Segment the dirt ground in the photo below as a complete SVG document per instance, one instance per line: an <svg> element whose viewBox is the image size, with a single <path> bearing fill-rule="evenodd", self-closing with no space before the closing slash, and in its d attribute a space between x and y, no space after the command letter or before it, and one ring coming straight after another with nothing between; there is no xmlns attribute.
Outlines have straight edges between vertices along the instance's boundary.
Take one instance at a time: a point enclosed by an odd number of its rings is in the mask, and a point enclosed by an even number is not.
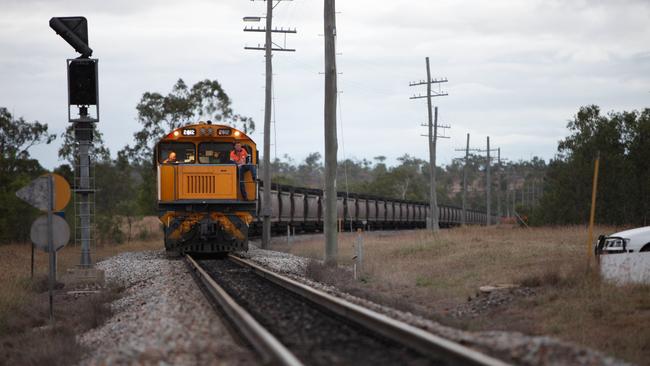
<svg viewBox="0 0 650 366"><path fill-rule="evenodd" d="M318 280L333 284L355 295L404 310L410 311L445 324L469 330L495 330L518 331L532 335L548 335L571 341L638 364L650 364L650 286L617 286L601 281L594 263L587 267L587 231L582 227L535 228L527 229L507 227L471 227L442 230L436 237L423 230L403 232L371 232L362 234L364 253L363 273L356 282L350 272L334 274L318 266L310 266L309 275ZM296 236L288 245L285 239L274 241L273 249L322 260L324 249L321 236ZM353 264L354 244L360 237L355 233L340 234L339 249L339 263L345 265ZM478 287L499 284L515 285L519 287L484 294ZM617 229L600 227L595 233L611 232Z"/></svg>

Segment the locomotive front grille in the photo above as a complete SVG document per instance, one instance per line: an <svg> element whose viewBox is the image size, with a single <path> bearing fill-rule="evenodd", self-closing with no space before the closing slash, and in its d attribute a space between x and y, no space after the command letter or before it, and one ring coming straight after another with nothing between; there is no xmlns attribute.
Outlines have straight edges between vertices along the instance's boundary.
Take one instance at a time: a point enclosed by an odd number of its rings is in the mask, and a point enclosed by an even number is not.
<svg viewBox="0 0 650 366"><path fill-rule="evenodd" d="M176 199L184 200L191 199L205 200L220 199L237 199L237 181L236 166L203 166L189 165L187 166L179 166L177 176L177 192Z"/></svg>
<svg viewBox="0 0 650 366"><path fill-rule="evenodd" d="M192 195L197 194L212 194L216 193L215 177L211 175L185 175L187 193Z"/></svg>

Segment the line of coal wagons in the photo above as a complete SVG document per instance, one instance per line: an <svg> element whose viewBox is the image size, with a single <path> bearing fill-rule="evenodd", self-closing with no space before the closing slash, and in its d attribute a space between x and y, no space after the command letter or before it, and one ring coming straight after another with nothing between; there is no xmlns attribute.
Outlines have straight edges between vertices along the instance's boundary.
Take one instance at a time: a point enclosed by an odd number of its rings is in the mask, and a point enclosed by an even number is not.
<svg viewBox="0 0 650 366"><path fill-rule="evenodd" d="M369 230L404 229L425 228L429 204L424 202L390 199L369 195L338 192L337 207L339 227L345 231L360 229ZM277 233L284 233L289 228L298 232L306 232L321 231L323 224L322 207L323 191L319 189L313 189L283 185L273 184L271 188L272 230ZM438 210L439 223L441 227L449 227L460 225L462 221L462 208L444 205L439 205ZM259 185L257 216L249 228L249 233L253 235L260 235L262 226L262 215L261 211L264 186ZM474 210L467 210L467 224L474 225L485 225L487 217L485 212ZM495 215L492 222L496 222L497 218Z"/></svg>

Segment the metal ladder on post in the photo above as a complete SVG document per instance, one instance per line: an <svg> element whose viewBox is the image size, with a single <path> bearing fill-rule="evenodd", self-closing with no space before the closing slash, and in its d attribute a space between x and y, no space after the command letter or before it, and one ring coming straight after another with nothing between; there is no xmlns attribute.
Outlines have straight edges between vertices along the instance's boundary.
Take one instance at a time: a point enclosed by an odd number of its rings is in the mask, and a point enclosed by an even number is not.
<svg viewBox="0 0 650 366"><path fill-rule="evenodd" d="M90 258L94 257L96 236L95 229L95 170L92 161L92 144L87 143L86 146L79 146L83 143L76 143L76 149L87 149L87 154L75 154L74 179L74 206L75 246L81 246L82 258L86 255L91 264ZM79 155L85 155L87 159L84 159ZM84 267L82 262L80 266ZM87 253L83 252L87 249ZM94 132L91 129L90 133Z"/></svg>

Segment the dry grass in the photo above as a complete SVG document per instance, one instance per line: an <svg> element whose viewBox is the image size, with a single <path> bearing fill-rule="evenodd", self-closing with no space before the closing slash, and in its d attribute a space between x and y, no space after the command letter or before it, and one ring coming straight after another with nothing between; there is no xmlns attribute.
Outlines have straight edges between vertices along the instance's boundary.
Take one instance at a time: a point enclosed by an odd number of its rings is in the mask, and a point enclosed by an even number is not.
<svg viewBox="0 0 650 366"><path fill-rule="evenodd" d="M13 310L11 317L7 319L4 335L0 335L0 364L15 365L68 365L77 363L83 355L85 350L76 342L76 335L87 330L99 326L113 314L108 304L120 294L117 290L109 290L101 293L76 297L58 293L54 302L56 321L53 325L49 322L49 312L46 293L34 294L32 300Z"/></svg>
<svg viewBox="0 0 650 366"><path fill-rule="evenodd" d="M38 288L45 290L46 277L48 272L49 259L48 254L37 250L35 251L34 280L30 278L31 258L31 248L29 244L10 244L8 245L0 245L0 273L2 273L2 281L0 281L0 335L4 334L3 330L12 311L24 304L31 299L34 292L39 292ZM163 245L161 240L156 239L145 241L133 241L129 243L118 245L104 245L95 247L91 252L91 258L95 261L99 261L105 258L113 256L121 252L161 249ZM80 247L69 245L58 251L57 259L57 278L61 277L68 268L74 268L80 261Z"/></svg>
<svg viewBox="0 0 650 366"><path fill-rule="evenodd" d="M35 252L34 278L30 277L31 248L29 244L0 245L0 272L2 276L0 283L0 364L26 364L30 365L53 364L74 364L84 351L76 344L75 335L87 329L93 328L103 323L111 313L106 304L117 296L115 289L98 295L75 298L60 293L55 296L55 316L57 323L53 328L49 327L47 297L47 277L49 261L48 254L37 250ZM151 218L146 218L136 224L136 232L146 232L148 240L134 240L128 243L117 245L105 244L91 248L91 257L95 262L125 251L157 250L163 247L160 231ZM70 244L57 253L57 278L61 278L68 268L74 268L80 261L80 247Z"/></svg>
<svg viewBox="0 0 650 366"><path fill-rule="evenodd" d="M647 363L650 358L650 286L631 286L617 287L601 281L597 273L586 271L586 230L580 227L537 228L527 229L499 227L484 228L471 227L442 230L436 237L424 231L365 233L364 238L364 281L355 282L327 272L329 269L311 269L322 281L336 284L355 294L420 314L448 324L474 330L500 329L521 331L531 334L548 334L596 348L633 362ZM512 282L534 288L536 295L518 299L507 306L496 308L481 317L457 320L448 316L450 312L476 294L479 286ZM275 248L299 255L322 260L324 250L321 238L313 237L306 240L297 239L289 246L279 241ZM357 234L346 233L339 237L339 262L350 265L354 252L353 247ZM616 229L600 227L595 232L610 232Z"/></svg>

